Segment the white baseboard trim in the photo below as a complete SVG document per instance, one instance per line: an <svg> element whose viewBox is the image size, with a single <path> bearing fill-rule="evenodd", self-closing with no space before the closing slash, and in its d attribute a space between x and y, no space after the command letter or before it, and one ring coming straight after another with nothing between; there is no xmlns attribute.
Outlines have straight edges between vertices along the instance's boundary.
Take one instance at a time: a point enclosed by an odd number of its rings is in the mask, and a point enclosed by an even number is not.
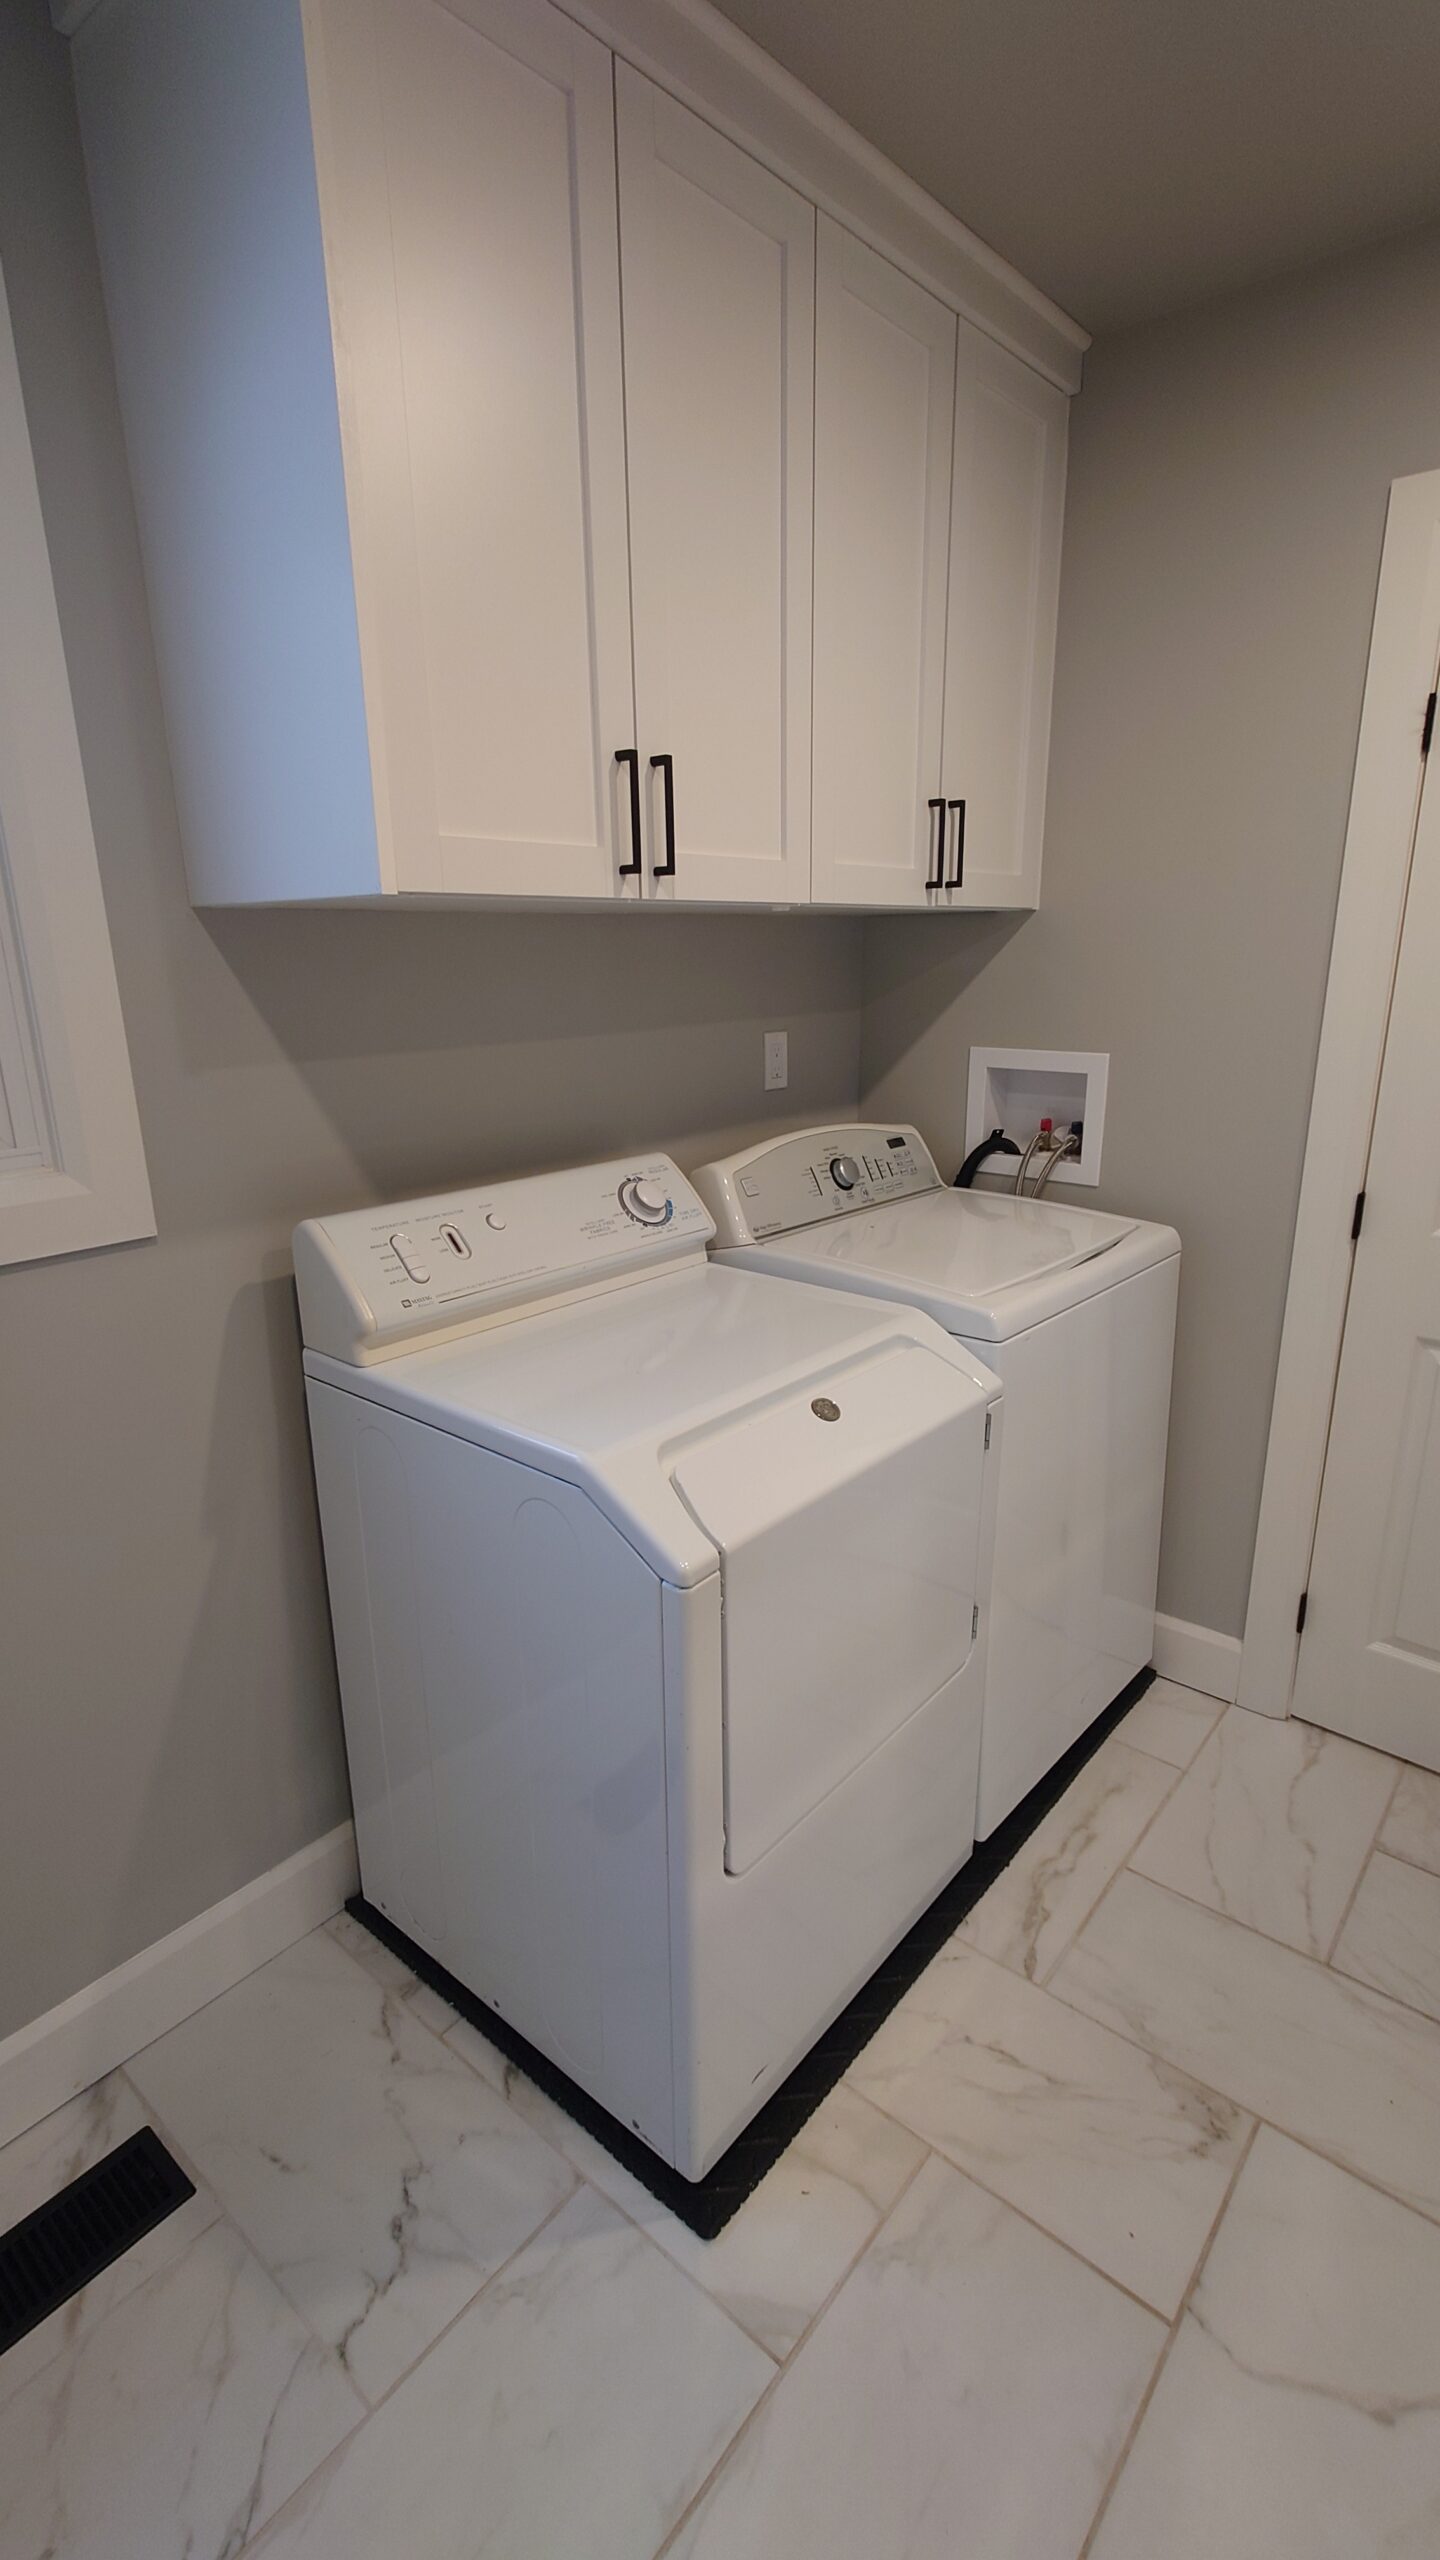
<svg viewBox="0 0 1440 2560"><path fill-rule="evenodd" d="M9 2141L337 1912L356 1887L358 1875L353 1827L348 1821L0 2043L0 2144Z"/></svg>
<svg viewBox="0 0 1440 2560"><path fill-rule="evenodd" d="M1230 1704L1237 1696L1241 1656L1241 1639L1201 1626L1156 1613L1153 1660L1157 1675Z"/></svg>

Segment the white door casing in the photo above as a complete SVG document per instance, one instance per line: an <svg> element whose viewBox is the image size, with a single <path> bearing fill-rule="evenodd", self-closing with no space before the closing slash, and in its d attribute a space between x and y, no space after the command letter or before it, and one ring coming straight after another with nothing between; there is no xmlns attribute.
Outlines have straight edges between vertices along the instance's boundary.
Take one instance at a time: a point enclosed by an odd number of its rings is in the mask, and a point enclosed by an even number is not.
<svg viewBox="0 0 1440 2560"><path fill-rule="evenodd" d="M1422 797L1331 1427L1294 1696L1295 1713L1426 1766L1440 1770L1440 1000L1440 782L1431 769Z"/></svg>
<svg viewBox="0 0 1440 2560"><path fill-rule="evenodd" d="M1366 1175L1423 778L1422 733L1440 650L1440 469L1401 478L1391 488L1348 820L1342 874L1292 1256L1238 1689L1241 1705L1280 1717L1289 1713L1298 1652L1297 1607L1309 1575L1334 1390L1352 1278L1352 1212Z"/></svg>
<svg viewBox="0 0 1440 2560"><path fill-rule="evenodd" d="M523 896L639 894L619 873L629 854L628 800L614 756L634 743L611 55L595 38L541 0L319 0L312 67L318 155L377 816L388 880L396 889Z"/></svg>
<svg viewBox="0 0 1440 2560"><path fill-rule="evenodd" d="M646 893L666 900L792 902L809 898L815 210L750 156L620 61L616 84L637 722L647 804ZM665 873L664 777L649 760L672 758L677 868Z"/></svg>
<svg viewBox="0 0 1440 2560"><path fill-rule="evenodd" d="M817 235L814 687L812 896L817 900L894 907L935 904L940 826L930 803L939 797L956 340L956 315L884 259L822 214Z"/></svg>

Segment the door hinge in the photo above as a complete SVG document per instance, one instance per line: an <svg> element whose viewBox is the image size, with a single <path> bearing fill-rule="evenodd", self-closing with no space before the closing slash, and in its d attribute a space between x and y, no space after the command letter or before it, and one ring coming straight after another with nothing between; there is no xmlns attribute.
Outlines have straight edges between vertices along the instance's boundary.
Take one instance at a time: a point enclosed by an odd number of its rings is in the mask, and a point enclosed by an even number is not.
<svg viewBox="0 0 1440 2560"><path fill-rule="evenodd" d="M978 1601L972 1607L972 1642L978 1637L980 1613Z"/></svg>
<svg viewBox="0 0 1440 2560"><path fill-rule="evenodd" d="M1422 758L1428 755L1432 741L1435 723L1437 700L1437 693L1433 690L1428 697L1422 732L1421 751Z"/></svg>
<svg viewBox="0 0 1440 2560"><path fill-rule="evenodd" d="M1308 1589L1301 1595L1297 1611L1296 1624L1296 1636L1302 1635L1304 1631L1308 1612Z"/></svg>
<svg viewBox="0 0 1440 2560"><path fill-rule="evenodd" d="M984 1432L984 1448L988 1451L991 1445L992 1427L992 1416L987 1410Z"/></svg>
<svg viewBox="0 0 1440 2560"><path fill-rule="evenodd" d="M1357 1195L1352 1219L1351 1238L1352 1243L1358 1240L1362 1229L1367 1197L1366 1191L1362 1189Z"/></svg>

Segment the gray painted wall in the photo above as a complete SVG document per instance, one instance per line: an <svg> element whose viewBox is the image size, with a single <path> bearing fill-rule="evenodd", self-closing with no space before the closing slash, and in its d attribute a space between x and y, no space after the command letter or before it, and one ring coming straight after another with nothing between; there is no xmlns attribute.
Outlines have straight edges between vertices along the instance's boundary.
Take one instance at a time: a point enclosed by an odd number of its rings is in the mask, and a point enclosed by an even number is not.
<svg viewBox="0 0 1440 2560"><path fill-rule="evenodd" d="M869 1107L918 1121L952 1169L963 1151L966 1070L971 1041L1110 1050L1112 1061L1102 1189L1082 1198L1173 1222L1185 1243L1160 1607L1180 1617L1237 1634L1243 1621L1389 480L1440 464L1440 228L1095 348L1074 410L1042 908L1032 920L889 920L868 929L862 1083Z"/></svg>
<svg viewBox="0 0 1440 2560"><path fill-rule="evenodd" d="M0 252L12 305L160 1231L157 1243L0 1273L0 1376L5 1380L0 1578L6 1705L0 1817L0 2037L326 1831L348 1807L305 1433L287 1239L296 1216L450 1181L662 1143L690 1162L773 1126L853 1107L857 1089L861 929L844 919L194 913L187 904L64 47L48 32L40 0L0 8ZM761 1099L761 1032L790 1029L790 1091Z"/></svg>
<svg viewBox="0 0 1440 2560"><path fill-rule="evenodd" d="M33 0L0 11L0 228L161 1233L157 1243L0 1274L0 1370L5 1386L0 1592L8 1705L0 1820L0 2036L319 1835L345 1812L344 1771L304 1435L287 1246L295 1216L450 1179L662 1141L688 1161L770 1126L827 1115L855 1099L861 1054L861 927L839 919L194 914L187 905L64 51ZM1114 1063L1102 1203L1174 1220L1187 1242L1162 1606L1229 1631L1241 1624L1388 480L1440 462L1440 231L1095 351L1075 421L1043 913L1033 919L878 922L865 930L863 1076L874 1109L913 1116L958 1160L971 1038L1110 1049ZM781 1113L760 1098L760 1030L788 1025L793 1079Z"/></svg>

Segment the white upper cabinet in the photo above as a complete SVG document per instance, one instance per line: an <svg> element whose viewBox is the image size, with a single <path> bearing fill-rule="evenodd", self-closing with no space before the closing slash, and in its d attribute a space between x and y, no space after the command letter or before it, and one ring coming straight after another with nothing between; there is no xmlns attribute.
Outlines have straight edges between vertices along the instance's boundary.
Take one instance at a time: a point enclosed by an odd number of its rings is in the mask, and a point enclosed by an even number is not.
<svg viewBox="0 0 1440 2560"><path fill-rule="evenodd" d="M653 895L711 901L804 901L810 894L809 788L815 211L755 160L621 62L616 91L637 716L647 783L646 890Z"/></svg>
<svg viewBox="0 0 1440 2560"><path fill-rule="evenodd" d="M664 0L602 0L613 44L674 65L700 115L545 0L64 0L180 810L192 895L199 904L417 897L920 908L1033 904L1037 894L1068 385L1078 379L1080 332L837 125L820 130L757 49ZM958 305L1048 370L1048 379L972 325Z"/></svg>
<svg viewBox="0 0 1440 2560"><path fill-rule="evenodd" d="M822 215L817 246L812 896L824 903L922 908L940 902L942 727L956 333L956 315L885 260Z"/></svg>
<svg viewBox="0 0 1440 2560"><path fill-rule="evenodd" d="M320 136L320 198L337 347L362 655L384 841L397 887L453 893L607 895L628 849L628 795L616 792L616 750L634 748L612 77L609 51L543 0L320 0L310 77Z"/></svg>
<svg viewBox="0 0 1440 2560"><path fill-rule="evenodd" d="M1060 550L1068 402L1063 394L823 215L817 246L813 898L829 904L932 909L1034 907L1038 898Z"/></svg>
<svg viewBox="0 0 1440 2560"><path fill-rule="evenodd" d="M1054 386L961 320L959 334L942 760L948 827L945 903L951 907L1032 908L1038 903L1063 513L1068 401Z"/></svg>
<svg viewBox="0 0 1440 2560"><path fill-rule="evenodd" d="M634 746L611 54L543 0L225 0L116 0L84 24L74 49L78 94L192 888L198 903L437 893L622 896L629 821L614 750Z"/></svg>

